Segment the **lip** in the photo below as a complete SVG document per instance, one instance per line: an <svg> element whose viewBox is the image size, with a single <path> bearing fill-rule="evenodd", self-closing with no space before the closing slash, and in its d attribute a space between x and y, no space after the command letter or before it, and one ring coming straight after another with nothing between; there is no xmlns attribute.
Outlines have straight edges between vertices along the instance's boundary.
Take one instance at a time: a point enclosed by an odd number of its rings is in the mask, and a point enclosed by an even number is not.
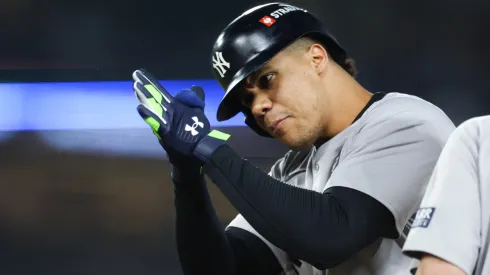
<svg viewBox="0 0 490 275"><path fill-rule="evenodd" d="M284 118L277 120L273 123L270 127L272 134L274 134L279 130L280 130L281 125L284 123L281 123L289 117L284 117Z"/></svg>

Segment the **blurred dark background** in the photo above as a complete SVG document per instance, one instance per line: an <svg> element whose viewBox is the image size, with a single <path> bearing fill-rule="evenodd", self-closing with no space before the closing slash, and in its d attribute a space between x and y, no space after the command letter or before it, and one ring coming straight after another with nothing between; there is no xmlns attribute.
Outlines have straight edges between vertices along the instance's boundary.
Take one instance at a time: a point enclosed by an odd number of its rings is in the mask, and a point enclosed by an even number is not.
<svg viewBox="0 0 490 275"><path fill-rule="evenodd" d="M148 128L128 128L30 131L0 131L0 274L24 275L59 274L181 274L175 248L173 195L167 160ZM57 1L7 0L0 2L0 83L16 83L130 80L131 71L144 66L162 79L211 79L210 51L212 44L222 28L240 13L265 1L162 1L140 0L135 2L108 0L104 1L86 0ZM321 17L357 63L360 70L359 81L372 91L401 92L419 96L439 106L458 124L469 118L487 114L490 95L488 79L490 57L488 32L490 1L392 1L386 0L364 1L297 0L286 2L304 7ZM259 138L242 125L224 129L233 133L232 145L246 158L266 170L286 149L270 140ZM210 182L209 187L220 218L225 226L235 215L235 210ZM152 153L138 153L138 143L148 145ZM60 140L79 141L89 146L76 146L70 143L60 145ZM7 94L0 91L0 103L5 103ZM110 143L116 144L120 151L106 148ZM0 115L14 117L13 113L0 110Z"/></svg>

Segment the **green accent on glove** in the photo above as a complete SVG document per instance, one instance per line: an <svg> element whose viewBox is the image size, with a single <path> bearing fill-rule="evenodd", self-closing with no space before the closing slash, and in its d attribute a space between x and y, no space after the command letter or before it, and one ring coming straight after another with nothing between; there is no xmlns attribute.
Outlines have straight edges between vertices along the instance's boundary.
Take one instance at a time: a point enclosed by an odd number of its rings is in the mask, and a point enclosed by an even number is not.
<svg viewBox="0 0 490 275"><path fill-rule="evenodd" d="M148 117L143 120L152 128L154 134L156 135L158 139L162 139L161 138L159 134L158 131L160 127L160 123L155 119L152 117Z"/></svg>
<svg viewBox="0 0 490 275"><path fill-rule="evenodd" d="M208 135L208 136L225 141L227 141L231 135L217 130L212 130Z"/></svg>
<svg viewBox="0 0 490 275"><path fill-rule="evenodd" d="M151 110L152 111L157 115L161 117L163 116L163 109L160 103L159 104L155 98L148 98L147 100L150 106Z"/></svg>
<svg viewBox="0 0 490 275"><path fill-rule="evenodd" d="M146 84L144 86L148 92L150 92L155 99L159 104L162 102L163 96L152 84Z"/></svg>

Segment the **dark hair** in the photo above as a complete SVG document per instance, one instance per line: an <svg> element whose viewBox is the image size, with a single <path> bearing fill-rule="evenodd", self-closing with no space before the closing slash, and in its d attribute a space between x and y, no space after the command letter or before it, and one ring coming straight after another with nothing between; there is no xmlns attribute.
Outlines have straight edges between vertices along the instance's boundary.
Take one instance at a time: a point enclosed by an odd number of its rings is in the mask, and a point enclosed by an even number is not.
<svg viewBox="0 0 490 275"><path fill-rule="evenodd" d="M315 39L311 37L306 36L301 38L300 38L290 45L288 48L294 50L305 50L312 46L311 45L316 43L322 45L326 50L328 54L328 47L322 43ZM355 60L351 58L347 58L347 59L340 63L336 61L335 62L354 78L357 76L358 72L356 67ZM333 60L334 60L329 53L328 56Z"/></svg>
<svg viewBox="0 0 490 275"><path fill-rule="evenodd" d="M358 72L356 67L355 60L352 58L347 58L342 64L338 64L353 77L355 78L357 76Z"/></svg>

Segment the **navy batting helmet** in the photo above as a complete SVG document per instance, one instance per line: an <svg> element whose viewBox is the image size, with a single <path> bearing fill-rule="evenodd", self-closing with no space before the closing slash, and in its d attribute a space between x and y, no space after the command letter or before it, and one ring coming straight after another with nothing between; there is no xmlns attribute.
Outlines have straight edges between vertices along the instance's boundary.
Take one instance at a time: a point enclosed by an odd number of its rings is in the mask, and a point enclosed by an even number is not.
<svg viewBox="0 0 490 275"><path fill-rule="evenodd" d="M217 121L228 120L240 112L245 113L245 123L260 135L265 136L270 136L257 125L250 111L242 106L236 92L239 83L258 70L274 56L301 37L309 37L321 43L326 48L333 60L340 64L344 63L347 57L346 52L329 32L318 18L311 13L301 8L282 3L269 3L251 8L232 21L222 32L218 37L213 47L212 54L212 60L213 74L225 91L225 95L219 105L217 112Z"/></svg>

